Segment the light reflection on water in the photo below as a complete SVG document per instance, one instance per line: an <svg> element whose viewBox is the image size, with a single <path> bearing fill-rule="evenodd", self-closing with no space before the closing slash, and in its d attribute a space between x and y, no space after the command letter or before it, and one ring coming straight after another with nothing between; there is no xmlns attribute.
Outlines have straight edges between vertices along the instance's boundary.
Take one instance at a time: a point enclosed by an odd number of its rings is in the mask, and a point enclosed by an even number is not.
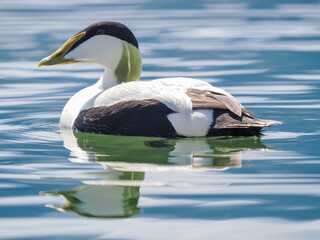
<svg viewBox="0 0 320 240"><path fill-rule="evenodd" d="M12 0L0 2L0 160L0 238L66 238L86 239L95 237L117 239L211 239L214 234L226 239L234 238L236 232L238 238L281 239L316 239L320 231L319 179L320 101L319 82L320 4L316 1L287 1L284 5L277 1L259 2L248 0L244 2L171 1L140 0L136 1L57 1L53 2ZM60 113L69 96L98 79L102 71L94 66L80 65L68 65L36 70L37 61L51 53L68 38L91 23L104 20L121 21L131 28L139 40L144 63L142 80L173 76L188 76L205 80L232 93L246 106L262 118L278 120L284 124L265 130L261 139L252 138L182 139L134 138L85 134L60 133L58 127Z"/></svg>

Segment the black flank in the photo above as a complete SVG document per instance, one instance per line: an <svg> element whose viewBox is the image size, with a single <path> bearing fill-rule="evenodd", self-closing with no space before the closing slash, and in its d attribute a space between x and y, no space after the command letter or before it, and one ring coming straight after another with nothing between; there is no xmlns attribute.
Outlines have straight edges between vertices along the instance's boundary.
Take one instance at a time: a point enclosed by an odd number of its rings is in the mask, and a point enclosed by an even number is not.
<svg viewBox="0 0 320 240"><path fill-rule="evenodd" d="M83 132L97 133L115 135L159 137L166 137L170 138L175 137L181 137L176 132L167 117L167 115L174 112L164 104L154 100L143 100L139 101L130 101L122 102L109 106L96 107L81 111L74 123L74 129Z"/></svg>

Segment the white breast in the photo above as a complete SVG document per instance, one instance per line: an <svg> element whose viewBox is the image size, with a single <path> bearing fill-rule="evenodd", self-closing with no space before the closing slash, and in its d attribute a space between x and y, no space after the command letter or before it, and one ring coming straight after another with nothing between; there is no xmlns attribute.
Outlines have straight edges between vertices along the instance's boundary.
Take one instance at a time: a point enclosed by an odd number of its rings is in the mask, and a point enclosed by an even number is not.
<svg viewBox="0 0 320 240"><path fill-rule="evenodd" d="M81 110L86 109L93 107L93 105L94 101L99 94L103 91L97 84L88 87L81 90L71 97L65 106L62 112L60 119L60 128L72 128L75 120L79 114Z"/></svg>

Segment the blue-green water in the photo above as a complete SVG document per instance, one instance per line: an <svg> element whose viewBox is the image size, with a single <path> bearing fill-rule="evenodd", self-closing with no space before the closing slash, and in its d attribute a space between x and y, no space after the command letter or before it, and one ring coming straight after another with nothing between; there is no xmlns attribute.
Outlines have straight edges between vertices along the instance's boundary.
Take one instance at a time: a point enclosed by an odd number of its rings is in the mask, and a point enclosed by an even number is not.
<svg viewBox="0 0 320 240"><path fill-rule="evenodd" d="M34 1L11 0L0 1L0 238L12 239L198 239L318 239L320 232L320 9L320 1L203 1L110 0ZM143 59L142 81L161 77L182 76L199 78L225 89L234 95L250 110L261 118L281 121L282 125L274 126L265 130L262 138L163 139L60 133L58 126L60 113L68 98L78 90L95 82L103 71L93 66L69 65L36 69L37 62L54 51L67 39L93 22L106 20L119 21L129 26L138 38Z"/></svg>

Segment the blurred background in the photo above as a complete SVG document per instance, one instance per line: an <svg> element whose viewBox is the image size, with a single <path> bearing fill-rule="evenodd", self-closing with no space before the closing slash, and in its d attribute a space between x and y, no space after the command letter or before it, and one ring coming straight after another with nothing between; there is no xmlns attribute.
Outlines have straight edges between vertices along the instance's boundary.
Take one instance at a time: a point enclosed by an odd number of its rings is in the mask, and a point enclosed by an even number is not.
<svg viewBox="0 0 320 240"><path fill-rule="evenodd" d="M320 232L320 159L319 146L320 134L320 2L316 0L286 0L280 1L192 0L67 0L44 1L40 0L12 0L0 2L0 238L7 239L78 239L211 239L214 235L221 239L244 238L275 239L318 239ZM142 81L163 77L194 77L223 88L238 98L244 106L262 118L281 121L282 125L274 126L265 130L262 138L218 139L165 139L133 138L85 134L65 135L60 133L58 124L61 111L66 102L74 93L98 80L103 70L95 66L75 64L36 69L38 62L56 50L69 38L91 24L99 21L118 21L129 27L138 39L143 62Z"/></svg>

